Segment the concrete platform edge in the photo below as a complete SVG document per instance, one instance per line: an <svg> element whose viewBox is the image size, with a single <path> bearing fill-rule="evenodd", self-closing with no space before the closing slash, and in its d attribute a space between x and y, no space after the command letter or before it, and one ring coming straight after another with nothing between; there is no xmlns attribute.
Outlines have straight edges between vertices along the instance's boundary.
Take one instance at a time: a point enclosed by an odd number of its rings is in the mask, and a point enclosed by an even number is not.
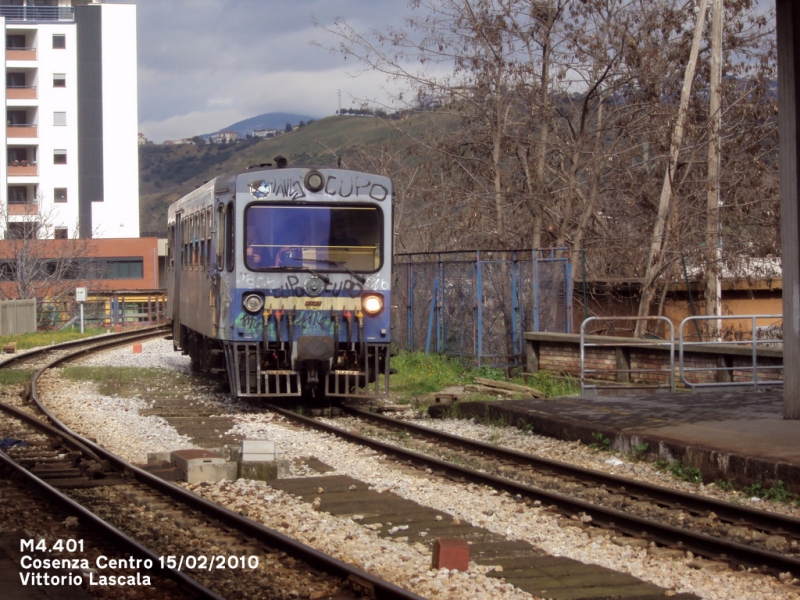
<svg viewBox="0 0 800 600"><path fill-rule="evenodd" d="M746 456L721 449L687 444L678 440L600 426L565 417L559 417L531 410L523 412L499 403L475 402L466 402L459 405L461 418L487 418L494 421L501 419L512 427L530 426L534 433L566 441L579 441L587 445L596 443L595 434L600 434L611 441L610 448L626 456L635 447L647 443L649 448L644 459L651 461L662 459L672 462L679 461L683 464L699 469L705 483L721 480L731 480L738 486L746 486L761 481L767 488L779 480L792 492L800 494L800 465L761 457Z"/></svg>

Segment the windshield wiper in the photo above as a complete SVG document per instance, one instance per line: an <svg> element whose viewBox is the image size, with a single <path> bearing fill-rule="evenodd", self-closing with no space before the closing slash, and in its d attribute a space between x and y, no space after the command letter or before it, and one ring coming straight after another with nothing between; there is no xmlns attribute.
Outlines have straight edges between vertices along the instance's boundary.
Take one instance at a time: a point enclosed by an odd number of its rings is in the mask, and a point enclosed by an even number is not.
<svg viewBox="0 0 800 600"><path fill-rule="evenodd" d="M281 265L281 266L273 267L278 270L292 270L308 272L317 277L325 283L328 284L331 282L330 278L323 274L318 272L310 267L304 266L295 266Z"/></svg>
<svg viewBox="0 0 800 600"><path fill-rule="evenodd" d="M345 264L341 262L324 259L302 259L306 262L322 263L331 265L335 266L344 270L357 279L362 284L366 282L366 277L348 268Z"/></svg>

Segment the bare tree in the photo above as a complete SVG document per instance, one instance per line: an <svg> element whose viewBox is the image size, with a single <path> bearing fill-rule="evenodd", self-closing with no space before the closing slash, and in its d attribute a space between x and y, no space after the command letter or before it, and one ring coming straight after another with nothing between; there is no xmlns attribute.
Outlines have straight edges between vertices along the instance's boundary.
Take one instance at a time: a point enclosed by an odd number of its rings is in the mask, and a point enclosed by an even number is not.
<svg viewBox="0 0 800 600"><path fill-rule="evenodd" d="M704 0L583 0L413 0L406 28L366 35L339 21L330 31L339 37L337 49L364 69L374 69L406 84L403 98L415 124L397 121L398 135L388 153L400 196L398 228L405 250L496 249L557 245L586 250L587 268L594 279L644 280L642 314L648 314L660 288L662 297L683 253L693 275L706 271L711 260L707 241L711 235L724 241L717 266L744 265L775 252L777 245L775 94L774 22L751 0L728 0L723 25L723 77L720 82L720 163L718 219L709 214L709 120L710 52L704 43L706 28L696 28L696 9L706 10ZM685 77L691 42L698 37L695 74ZM708 217L719 223L719 236L707 230ZM678 102L684 83L691 83L682 103Z"/></svg>
<svg viewBox="0 0 800 600"><path fill-rule="evenodd" d="M59 299L68 295L86 279L86 270L91 249L89 239L78 239L76 226L72 238L52 239L61 234L65 228L58 226L54 207L44 207L40 197L36 203L22 205L24 214L10 217L4 211L0 212L0 218L5 225L5 240L0 241L0 277L4 283L0 285L0 297L11 299Z"/></svg>

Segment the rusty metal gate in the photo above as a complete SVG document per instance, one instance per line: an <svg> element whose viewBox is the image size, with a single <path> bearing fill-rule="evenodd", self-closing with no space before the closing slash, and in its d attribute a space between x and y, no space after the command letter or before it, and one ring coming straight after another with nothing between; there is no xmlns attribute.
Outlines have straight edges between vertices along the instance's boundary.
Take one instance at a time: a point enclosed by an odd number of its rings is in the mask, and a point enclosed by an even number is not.
<svg viewBox="0 0 800 600"><path fill-rule="evenodd" d="M524 362L525 349L522 334L527 331L540 331L570 333L572 326L572 267L566 249L546 249L534 251L485 251L406 254L395 255L395 279L393 289L393 341L407 350L434 352L460 358L475 366L517 366Z"/></svg>

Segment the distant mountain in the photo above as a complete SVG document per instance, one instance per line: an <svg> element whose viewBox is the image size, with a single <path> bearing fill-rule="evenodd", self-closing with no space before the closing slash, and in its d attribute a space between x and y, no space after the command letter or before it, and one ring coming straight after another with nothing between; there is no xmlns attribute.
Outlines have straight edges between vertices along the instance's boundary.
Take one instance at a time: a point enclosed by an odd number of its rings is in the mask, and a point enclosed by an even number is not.
<svg viewBox="0 0 800 600"><path fill-rule="evenodd" d="M221 129L217 132L202 135L201 137L206 138L222 131L233 131L242 136L250 135L254 130L269 129L276 129L280 131L284 130L287 123L296 126L302 121L307 122L314 119L314 117L289 113L277 112L264 114L243 120Z"/></svg>

